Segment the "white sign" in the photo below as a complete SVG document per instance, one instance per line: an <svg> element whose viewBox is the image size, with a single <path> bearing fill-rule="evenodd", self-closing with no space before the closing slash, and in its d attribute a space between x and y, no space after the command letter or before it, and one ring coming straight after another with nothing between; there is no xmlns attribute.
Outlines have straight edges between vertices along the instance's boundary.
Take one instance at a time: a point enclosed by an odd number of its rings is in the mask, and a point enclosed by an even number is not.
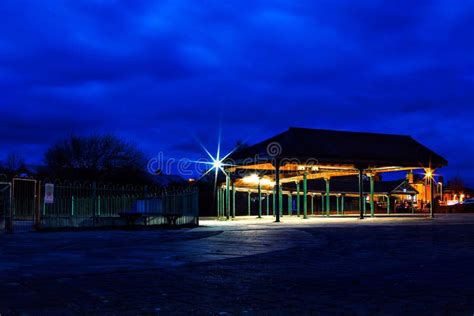
<svg viewBox="0 0 474 316"><path fill-rule="evenodd" d="M55 203L54 202L54 184L47 183L49 184L45 184L45 190L44 203L49 204Z"/></svg>

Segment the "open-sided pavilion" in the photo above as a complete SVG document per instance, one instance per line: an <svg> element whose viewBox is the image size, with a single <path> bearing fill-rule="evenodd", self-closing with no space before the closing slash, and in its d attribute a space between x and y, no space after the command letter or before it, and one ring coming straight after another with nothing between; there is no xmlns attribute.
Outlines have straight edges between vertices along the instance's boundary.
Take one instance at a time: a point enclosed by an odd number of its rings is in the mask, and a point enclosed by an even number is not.
<svg viewBox="0 0 474 316"><path fill-rule="evenodd" d="M331 179L350 176L358 178L358 194L360 218L364 219L365 193L369 195L371 215L374 216L375 177L379 174L393 172L422 170L430 184L430 213L433 217L433 177L435 170L447 165L448 161L409 136L385 134L339 131L301 128L289 128L287 131L251 146L237 151L224 162L226 177L225 183L219 185L218 196L218 216L235 217L236 209L236 192L257 193L260 217L262 213L262 194L273 194L275 215L277 223L283 213L283 194L293 194L291 190L284 192L286 184L295 184L298 195L308 196L308 180L320 179L325 181L325 190L322 194L328 216L330 212ZM308 205L308 198L303 198L303 216L307 217ZM369 178L369 192L364 192L364 176Z"/></svg>

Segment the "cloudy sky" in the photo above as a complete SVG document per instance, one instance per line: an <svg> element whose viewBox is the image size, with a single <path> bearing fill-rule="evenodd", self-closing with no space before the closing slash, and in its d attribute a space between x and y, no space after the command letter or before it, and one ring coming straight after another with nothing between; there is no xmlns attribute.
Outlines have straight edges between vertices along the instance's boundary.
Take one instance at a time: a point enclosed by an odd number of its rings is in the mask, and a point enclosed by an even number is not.
<svg viewBox="0 0 474 316"><path fill-rule="evenodd" d="M230 149L237 140L258 141L293 126L409 134L447 158L451 165L443 171L447 176L462 175L474 186L474 138L473 134L474 102L474 1L439 0L359 1L347 0L253 1L117 0L1 0L0 5L1 22L0 43L0 158L11 152L22 154L30 164L41 162L44 149L53 142L72 134L86 134L94 132L114 132L135 142L151 157L162 151L169 157L198 157L202 152L191 135L197 135L210 149L215 147L219 123L222 127L224 147Z"/></svg>

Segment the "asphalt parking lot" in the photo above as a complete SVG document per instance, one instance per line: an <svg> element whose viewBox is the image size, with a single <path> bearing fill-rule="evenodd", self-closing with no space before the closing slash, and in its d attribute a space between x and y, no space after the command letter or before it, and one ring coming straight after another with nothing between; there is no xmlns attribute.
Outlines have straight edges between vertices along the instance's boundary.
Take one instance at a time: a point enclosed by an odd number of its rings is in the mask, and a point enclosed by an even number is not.
<svg viewBox="0 0 474 316"><path fill-rule="evenodd" d="M362 315L370 314L469 315L474 314L474 215L444 215L433 220L424 218L378 218L361 221L355 218L312 218L308 220L284 217L282 223L273 223L273 218L226 221L204 220L199 228L175 230L72 232L50 233L26 233L0 236L0 314L164 314L329 314Z"/></svg>

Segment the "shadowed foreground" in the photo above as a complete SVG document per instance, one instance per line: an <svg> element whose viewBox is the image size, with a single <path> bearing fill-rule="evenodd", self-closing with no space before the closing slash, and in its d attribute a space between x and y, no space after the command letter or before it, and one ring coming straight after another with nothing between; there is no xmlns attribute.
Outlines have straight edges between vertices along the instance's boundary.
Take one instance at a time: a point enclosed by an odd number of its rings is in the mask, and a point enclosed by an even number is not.
<svg viewBox="0 0 474 316"><path fill-rule="evenodd" d="M362 222L355 219L285 219L283 224L273 224L271 219L226 222L202 221L204 227L175 231L48 233L30 233L0 236L0 314L31 313L53 314L88 313L130 314L143 313L277 313L398 314L451 314L472 315L474 311L474 215L453 215L431 220L418 218L402 219L369 219Z"/></svg>

